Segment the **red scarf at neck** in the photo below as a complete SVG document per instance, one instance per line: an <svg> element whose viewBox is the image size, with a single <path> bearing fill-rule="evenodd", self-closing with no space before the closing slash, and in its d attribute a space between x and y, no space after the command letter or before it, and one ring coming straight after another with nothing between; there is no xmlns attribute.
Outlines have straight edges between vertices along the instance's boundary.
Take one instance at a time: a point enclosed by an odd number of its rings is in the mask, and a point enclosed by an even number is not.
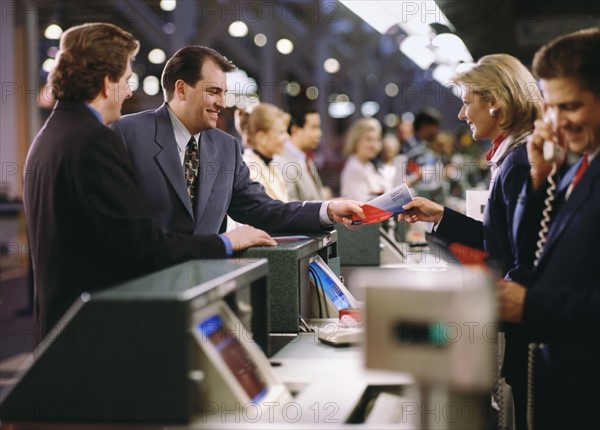
<svg viewBox="0 0 600 430"><path fill-rule="evenodd" d="M500 134L492 143L492 148L487 152L485 157L487 161L490 161L493 156L505 138L505 134Z"/></svg>

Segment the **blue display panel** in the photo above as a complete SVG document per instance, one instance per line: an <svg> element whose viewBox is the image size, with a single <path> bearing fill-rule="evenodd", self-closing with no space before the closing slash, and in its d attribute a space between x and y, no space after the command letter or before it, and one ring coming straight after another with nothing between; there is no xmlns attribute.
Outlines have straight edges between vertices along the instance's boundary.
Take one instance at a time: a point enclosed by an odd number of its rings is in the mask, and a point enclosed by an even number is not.
<svg viewBox="0 0 600 430"><path fill-rule="evenodd" d="M216 314L197 324L197 328L201 336L202 342L209 341L217 350L232 373L250 398L252 402L258 402L266 395L268 388L262 377L258 368L250 356L233 331L227 328L221 316Z"/></svg>
<svg viewBox="0 0 600 430"><path fill-rule="evenodd" d="M335 280L315 261L312 261L309 266L314 270L316 285L322 288L326 295L333 303L338 310L351 308L350 302L343 292L336 284Z"/></svg>

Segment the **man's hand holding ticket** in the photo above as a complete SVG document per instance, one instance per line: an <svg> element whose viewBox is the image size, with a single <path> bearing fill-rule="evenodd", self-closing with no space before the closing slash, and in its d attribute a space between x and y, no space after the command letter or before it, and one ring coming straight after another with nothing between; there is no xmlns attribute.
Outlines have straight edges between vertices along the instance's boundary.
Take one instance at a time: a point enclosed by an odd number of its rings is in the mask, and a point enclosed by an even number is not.
<svg viewBox="0 0 600 430"><path fill-rule="evenodd" d="M389 192L377 197L361 206L366 217L362 219L353 216L352 224L354 225L379 223L399 214L404 212L403 206L413 200L408 187L403 183Z"/></svg>

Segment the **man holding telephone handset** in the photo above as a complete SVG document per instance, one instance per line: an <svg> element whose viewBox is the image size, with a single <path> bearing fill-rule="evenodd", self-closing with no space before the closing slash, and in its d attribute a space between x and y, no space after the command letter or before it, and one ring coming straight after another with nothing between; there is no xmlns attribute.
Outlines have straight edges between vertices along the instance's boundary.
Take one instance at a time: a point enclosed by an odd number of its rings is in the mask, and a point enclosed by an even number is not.
<svg viewBox="0 0 600 430"><path fill-rule="evenodd" d="M527 409L529 428L545 429L586 428L600 428L600 415L597 410L600 402L600 159L598 155L600 144L600 28L593 28L559 37L540 49L534 57L533 71L540 82L547 110L546 121L536 121L534 131L528 142L528 155L532 167L530 177L522 192L515 216L514 232L519 235L540 230L543 218L547 228L537 246L536 266L527 288L515 282L500 281L498 292L500 320L521 324L530 346L529 354L524 352L522 359L528 362L527 386L530 390L527 403L514 406ZM551 158L550 143L564 147L583 157L561 179L551 176L564 161L564 151L556 150ZM550 185L556 179L556 190Z"/></svg>

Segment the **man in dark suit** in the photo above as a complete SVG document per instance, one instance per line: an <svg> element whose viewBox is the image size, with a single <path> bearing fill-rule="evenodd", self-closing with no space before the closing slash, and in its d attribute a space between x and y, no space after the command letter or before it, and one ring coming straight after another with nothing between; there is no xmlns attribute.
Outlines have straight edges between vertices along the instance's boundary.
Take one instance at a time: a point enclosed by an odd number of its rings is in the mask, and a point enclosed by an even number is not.
<svg viewBox="0 0 600 430"><path fill-rule="evenodd" d="M168 60L162 75L162 81L165 103L157 109L125 116L112 127L125 141L144 203L151 216L163 230L191 234L214 234L223 229L223 222L227 213L237 222L251 225L272 232L320 232L331 223L341 221L343 215L352 212L362 213L356 202L339 200L328 202L283 202L269 198L261 185L250 178L250 171L243 161L241 145L234 137L216 128L220 111L225 108L226 72L235 69L233 63L211 48L200 46L187 46L179 50ZM198 174L194 180L186 182L185 168L187 154L195 152L199 161ZM190 188L194 190L195 199L189 199Z"/></svg>
<svg viewBox="0 0 600 430"><path fill-rule="evenodd" d="M544 141L565 145L574 153L582 154L582 158L557 183L552 211L548 217L549 227L545 242L538 244L540 251L527 288L514 282L500 282L499 287L499 310L501 320L520 324L523 335L531 342L529 354L524 350L520 358L529 363L530 375L523 384L534 391L527 404L515 404L516 408L527 409L529 417L537 429L600 428L600 416L597 410L600 400L600 273L598 253L600 241L600 93L600 30L596 28L562 36L543 47L535 54L533 72L538 77L552 124L536 120L534 132L528 143L528 155L532 166L529 183L525 185L515 217L515 232L520 235L539 230L553 162L543 159ZM562 156L554 162L559 165L564 161Z"/></svg>
<svg viewBox="0 0 600 430"><path fill-rule="evenodd" d="M276 245L274 241L266 232L247 226L221 236L208 234L195 237L161 232L146 213L123 142L105 125L118 119L123 101L132 95L127 81L131 74L131 62L140 47L132 35L113 25L96 23L73 27L62 35L56 65L49 78L53 94L58 101L51 115L35 139L28 154L24 179L24 202L35 277L38 341L44 337L81 293L96 290L188 259L221 258L226 256L225 239L235 250L254 245Z"/></svg>

